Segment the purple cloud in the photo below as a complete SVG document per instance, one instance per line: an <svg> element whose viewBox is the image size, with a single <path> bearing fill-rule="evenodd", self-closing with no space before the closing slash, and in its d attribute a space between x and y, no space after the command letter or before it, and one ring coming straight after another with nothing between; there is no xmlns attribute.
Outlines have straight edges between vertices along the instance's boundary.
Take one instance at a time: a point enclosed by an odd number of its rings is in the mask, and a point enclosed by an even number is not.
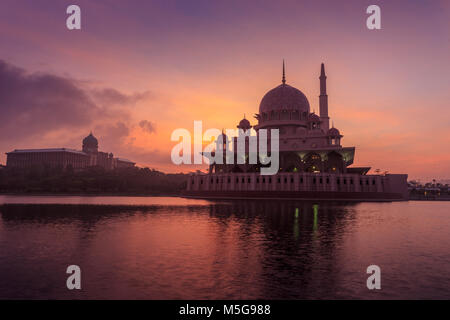
<svg viewBox="0 0 450 320"><path fill-rule="evenodd" d="M92 89L77 80L47 73L29 73L23 69L12 65L0 59L0 112L1 116L0 135L0 148L2 153L16 147L36 147L35 139L40 139L48 133L65 132L57 146L66 141L71 141L75 142L81 131L86 130L86 134L92 129L97 132L104 146L120 148L120 144L130 132L131 111L128 107L150 97L150 92L136 93L131 95L125 94L113 88ZM154 123L141 121L142 125L148 131L154 130ZM66 147L75 147L70 144Z"/></svg>
<svg viewBox="0 0 450 320"><path fill-rule="evenodd" d="M37 73L29 74L25 70L11 65L0 59L0 112L2 116L2 124L0 128L0 134L3 139L17 139L34 135L39 135L59 129L92 128L95 121L102 120L128 119L129 111L124 108L107 108L112 105L121 106L128 106L148 97L148 92L126 95L113 88L95 89L91 90L79 86L77 81L72 79L45 73Z"/></svg>
<svg viewBox="0 0 450 320"><path fill-rule="evenodd" d="M146 132L150 134L156 132L156 127L155 123L152 122L147 120L143 120L139 122L139 126Z"/></svg>

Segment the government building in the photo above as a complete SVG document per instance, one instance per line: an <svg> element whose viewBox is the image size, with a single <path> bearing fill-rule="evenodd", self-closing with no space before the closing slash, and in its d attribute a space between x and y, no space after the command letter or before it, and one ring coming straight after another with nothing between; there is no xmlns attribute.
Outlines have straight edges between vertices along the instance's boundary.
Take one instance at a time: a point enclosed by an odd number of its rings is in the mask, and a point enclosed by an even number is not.
<svg viewBox="0 0 450 320"><path fill-rule="evenodd" d="M217 139L216 148L225 148L226 141L231 142L234 162L210 163L208 174L200 173L190 175L185 193L186 197L207 198L263 198L367 200L405 200L408 194L406 174L368 174L370 167L352 167L355 155L355 147L347 147L342 145L343 134L330 123L325 69L324 64L321 65L320 76L319 114L312 112L308 99L300 90L286 83L285 70L283 62L282 83L265 94L260 103L258 112L255 116L257 122L254 126L244 117L237 126L242 134L253 127L257 136L260 129L279 129L279 172L274 175L261 175L260 170L263 165L259 163L255 164L248 163L248 138L247 136L245 163L237 165L237 137L228 138L223 132L221 139Z"/></svg>
<svg viewBox="0 0 450 320"><path fill-rule="evenodd" d="M102 152L98 150L98 141L91 133L83 139L81 151L67 148L30 149L18 149L7 153L7 160L6 167L25 168L29 168L37 166L46 166L52 168L60 168L65 169L70 167L75 170L79 170L94 166L98 166L110 170L117 168L135 167L135 163L129 160L120 158L115 158L112 153Z"/></svg>

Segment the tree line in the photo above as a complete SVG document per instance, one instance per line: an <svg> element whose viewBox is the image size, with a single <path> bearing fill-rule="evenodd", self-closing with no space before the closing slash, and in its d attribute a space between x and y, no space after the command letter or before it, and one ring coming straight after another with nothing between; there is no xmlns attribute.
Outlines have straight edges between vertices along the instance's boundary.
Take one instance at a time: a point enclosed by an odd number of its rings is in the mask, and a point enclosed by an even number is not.
<svg viewBox="0 0 450 320"><path fill-rule="evenodd" d="M107 170L101 167L92 167L79 171L75 171L72 167L62 168L52 168L45 166L36 166L25 169L4 167L0 168L0 193L49 193L112 194L147 194L176 195L180 193L186 186L188 174L167 174L153 169L136 167L126 168L117 168L113 170Z"/></svg>

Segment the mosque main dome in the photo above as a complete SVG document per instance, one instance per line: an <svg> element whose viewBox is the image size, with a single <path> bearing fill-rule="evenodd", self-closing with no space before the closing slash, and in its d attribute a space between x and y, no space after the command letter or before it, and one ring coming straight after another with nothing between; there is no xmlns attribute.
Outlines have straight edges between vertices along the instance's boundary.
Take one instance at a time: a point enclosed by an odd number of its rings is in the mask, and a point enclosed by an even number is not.
<svg viewBox="0 0 450 320"><path fill-rule="evenodd" d="M301 91L296 88L284 83L267 92L262 99L259 108L259 114L261 115L265 114L269 115L272 111L279 112L283 110L292 111L297 111L300 113L306 112L308 115L310 111L310 106L308 101L305 95Z"/></svg>

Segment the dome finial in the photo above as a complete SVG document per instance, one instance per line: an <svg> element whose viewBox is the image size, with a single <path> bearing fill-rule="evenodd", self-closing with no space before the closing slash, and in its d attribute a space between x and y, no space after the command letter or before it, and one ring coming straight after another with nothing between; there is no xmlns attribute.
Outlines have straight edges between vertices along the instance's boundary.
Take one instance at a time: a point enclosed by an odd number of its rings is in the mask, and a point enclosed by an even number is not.
<svg viewBox="0 0 450 320"><path fill-rule="evenodd" d="M283 64L282 79L282 83L284 84L286 83L285 72L285 62L283 58Z"/></svg>

